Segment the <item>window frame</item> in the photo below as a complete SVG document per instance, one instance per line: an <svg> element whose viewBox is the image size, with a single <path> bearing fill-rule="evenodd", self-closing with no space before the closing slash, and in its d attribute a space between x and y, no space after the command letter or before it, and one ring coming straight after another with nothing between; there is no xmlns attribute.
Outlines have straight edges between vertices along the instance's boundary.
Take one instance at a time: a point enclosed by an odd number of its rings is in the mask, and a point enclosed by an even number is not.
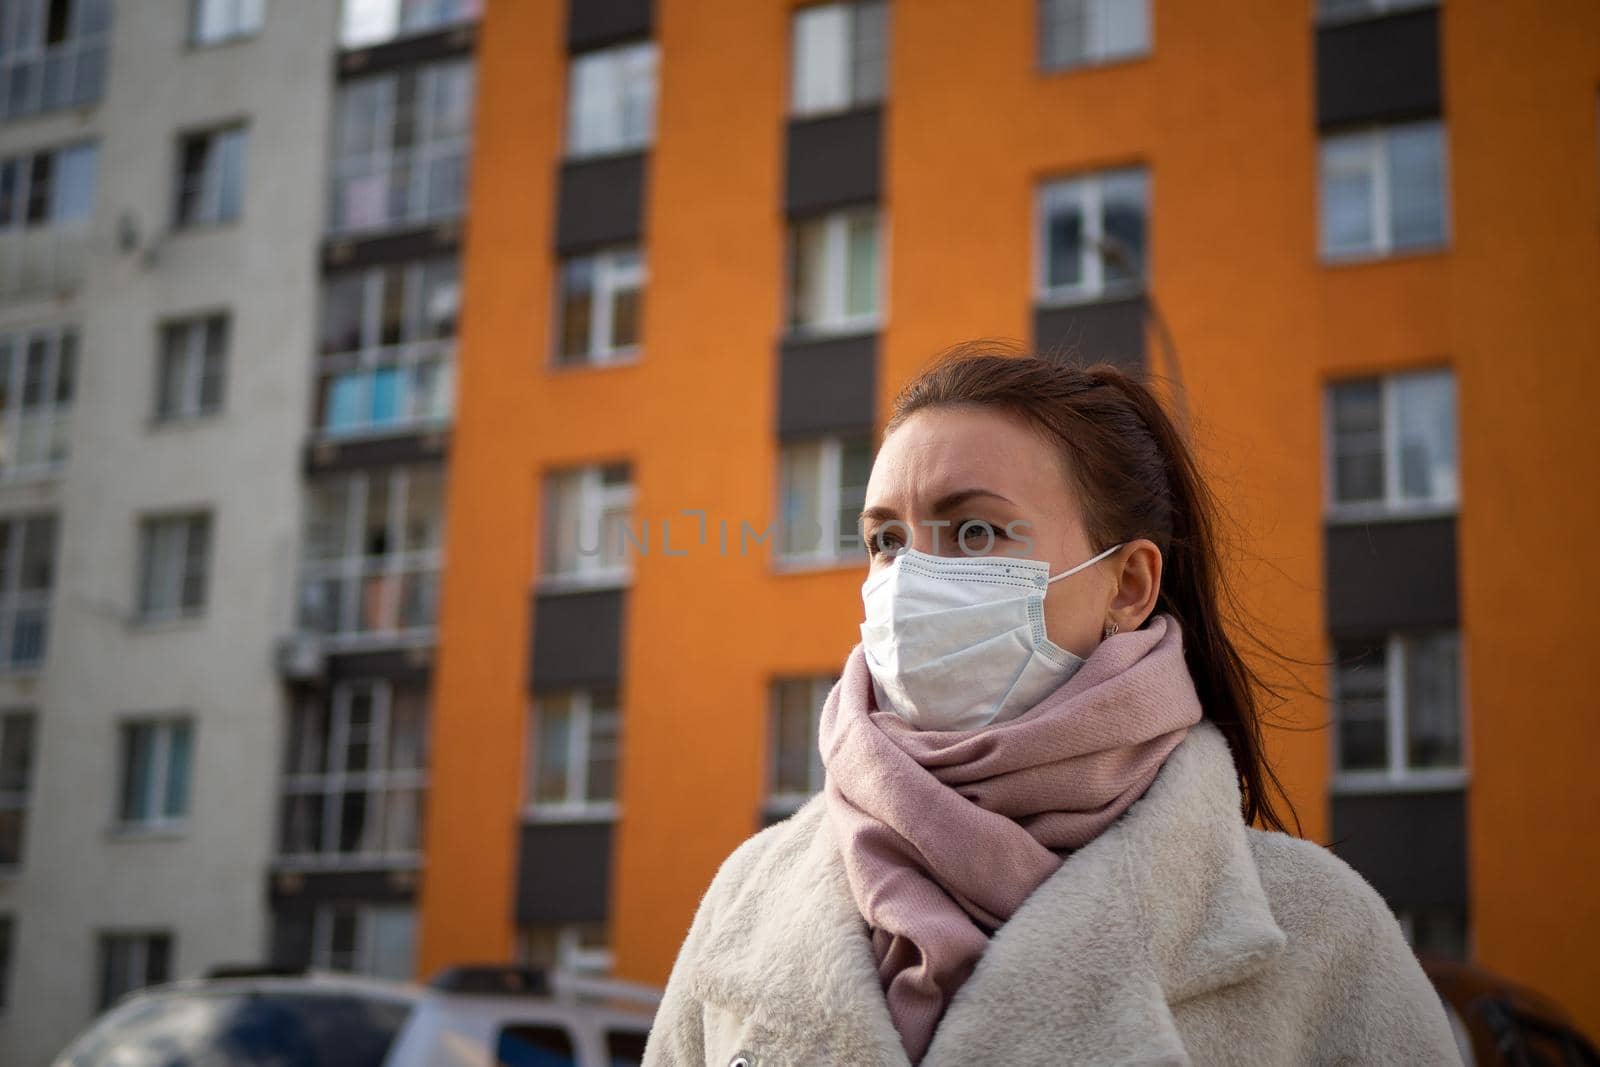
<svg viewBox="0 0 1600 1067"><path fill-rule="evenodd" d="M767 745L764 814L773 817L787 816L797 810L824 787L825 771L819 745L815 743L819 733L822 706L838 679L834 674L775 677L768 686ZM782 737L780 720L782 709L781 688L787 685L808 685L807 703L809 710L808 737L813 740L809 746L807 772L808 783L814 782L816 786L807 793L781 792L777 789L778 769L783 758L779 747Z"/></svg>
<svg viewBox="0 0 1600 1067"><path fill-rule="evenodd" d="M846 449L864 443L870 455L874 453L871 434L840 434L836 433L781 442L778 452L779 465L777 514L779 525L774 551L774 566L779 572L862 566L868 562L866 550L857 536L851 539L852 548L847 551L844 530L834 530L831 543L826 523L820 532L818 545L810 551L789 551L786 535L788 524L786 512L788 457L792 449L818 448L820 466L817 494L811 502L818 510L819 520L832 515L835 521L845 505L845 490L850 488L852 497L859 494L864 505L866 485L848 487L844 485L844 463Z"/></svg>
<svg viewBox="0 0 1600 1067"><path fill-rule="evenodd" d="M1048 177L1037 183L1034 200L1034 301L1040 307L1066 307L1125 299L1146 292L1152 272L1151 223L1152 209L1152 180L1149 167L1141 163ZM1144 247L1135 251L1140 254L1139 273L1132 278L1107 281L1106 275L1105 190L1107 180L1128 177L1139 179L1143 201ZM1049 233L1051 198L1066 192L1075 193L1084 228L1079 256L1080 282L1052 288L1049 283L1050 265Z"/></svg>
<svg viewBox="0 0 1600 1067"><path fill-rule="evenodd" d="M177 133L171 215L171 227L174 232L186 233L236 225L243 217L248 183L249 125L244 119L181 130ZM225 158L227 141L236 138L238 146L237 189L233 191L231 213L225 213L229 203ZM190 144L203 139L203 163L193 177L184 170ZM190 181L198 181L199 187L189 214L185 215L185 203Z"/></svg>
<svg viewBox="0 0 1600 1067"><path fill-rule="evenodd" d="M297 588L296 629L326 644L346 648L431 643L438 624L438 603L445 550L444 516L450 487L443 466L415 463L328 474L305 487L309 497L303 513L306 521L318 521L314 496L320 486L337 483L344 485L341 545L338 556L316 559L304 552L310 538L304 537ZM406 549L406 535L413 479L423 482L431 478L439 483L437 544L423 549ZM375 479L387 479L384 530L391 547L381 555L367 555L363 538L369 528L367 511ZM305 597L312 585L337 583L338 603L332 607L338 624L329 631L307 625ZM368 629L362 626L362 593L364 578L383 578L382 586L393 587L385 606L391 625ZM433 612L426 626L406 626L403 612L408 578L432 586Z"/></svg>
<svg viewBox="0 0 1600 1067"><path fill-rule="evenodd" d="M0 263L11 262L11 276L0 275L0 295L15 296L70 287L82 281L88 237L100 183L100 141L81 138L47 147L0 157L0 175L11 174L13 184L8 217L0 217ZM87 159L85 172L75 176L89 179L88 190L77 189L64 179L74 174L65 161ZM87 200L79 204L70 197L73 192L87 192ZM42 214L34 215L42 202Z"/></svg>
<svg viewBox="0 0 1600 1067"><path fill-rule="evenodd" d="M18 511L0 515L0 526L5 526L4 552L0 554L0 676L30 674L43 669L48 653L52 603L59 568L60 526L58 515L52 511ZM50 573L47 587L42 589L23 589L24 569L30 532L43 528L51 543L46 556ZM39 652L36 658L19 658L15 655L17 643L16 636L19 619L36 612Z"/></svg>
<svg viewBox="0 0 1600 1067"><path fill-rule="evenodd" d="M557 823L616 821L621 815L620 793L625 721L621 685L568 687L537 696L529 702L528 730L525 751L523 817L530 822ZM567 737L565 797L559 801L537 800L539 741L546 701L558 696L567 698L570 719ZM618 795L609 800L591 800L587 796L591 753L591 730L597 710L610 710L616 715L616 783ZM606 709L595 700L596 692L609 691L615 694L614 707Z"/></svg>
<svg viewBox="0 0 1600 1067"><path fill-rule="evenodd" d="M37 40L16 44L8 54L0 55L0 123L16 121L72 108L87 109L104 100L113 18L110 0L74 0L69 16L70 28L64 40L52 44L45 40L50 0L22 0L0 11L0 20L10 13L14 25L8 33L0 27L0 38L16 42L19 35L16 23L29 24L20 12L27 6ZM28 101L14 110L10 94L17 67L36 66L39 73L29 81ZM53 60L61 65L60 84L73 87L67 99L50 102L45 99L45 74ZM81 65L92 62L88 93L83 93ZM100 15L100 27L95 28L93 15Z"/></svg>
<svg viewBox="0 0 1600 1067"><path fill-rule="evenodd" d="M162 320L157 329L157 361L150 418L151 423L162 426L188 422L221 414L225 410L230 352L233 340L233 321L227 310L218 310ZM182 380L180 401L173 411L163 411L167 361L175 354L169 349L168 338L179 331L183 333L181 354L177 355ZM214 328L219 334L218 369L218 394L214 404L207 406L202 401L202 386L211 333Z"/></svg>
<svg viewBox="0 0 1600 1067"><path fill-rule="evenodd" d="M1397 122L1371 123L1332 130L1319 135L1317 163L1317 243L1319 260L1326 266L1364 263L1414 256L1435 255L1449 250L1453 241L1450 155L1446 124L1441 116ZM1427 126L1437 130L1440 174L1439 197L1440 230L1435 240L1397 245L1394 238L1395 220L1389 161L1392 135L1398 130L1417 130ZM1327 241L1327 191L1329 166L1326 158L1330 148L1358 145L1364 149L1365 163L1364 172L1369 178L1369 242L1359 247L1330 248Z"/></svg>
<svg viewBox="0 0 1600 1067"><path fill-rule="evenodd" d="M787 269L784 328L789 336L799 339L836 337L869 333L882 330L887 320L887 221L885 212L875 203L834 209L818 214L790 220L786 237ZM823 314L818 322L801 322L798 317L801 268L799 256L800 229L819 226L823 231L824 269L821 281ZM850 286L850 226L860 220L870 220L874 239L873 311L851 315L848 310Z"/></svg>
<svg viewBox="0 0 1600 1067"><path fill-rule="evenodd" d="M195 716L184 712L151 715L142 713L120 717L117 723L118 741L118 763L116 808L112 820L112 832L119 837L162 836L185 833L194 808L193 799L198 731ZM149 728L153 751L150 776L145 788L144 804L151 815L141 818L130 816L125 807L130 783L128 777L134 757L133 747L137 732ZM167 812L166 800L173 785L173 752L176 735L181 731L187 734L188 759L182 773L183 809L176 813Z"/></svg>
<svg viewBox="0 0 1600 1067"><path fill-rule="evenodd" d="M653 148L658 132L661 57L658 43L653 38L637 38L616 42L570 55L565 70L562 145L562 158L570 163L646 152ZM628 72L628 62L634 53L642 56L647 53L649 69L649 95L645 128L636 140L621 130L621 115L626 111L631 84L622 76ZM586 98L580 96L580 64L606 61L611 66L605 100L585 106ZM584 129L584 116L600 110L616 121L619 131L614 139L602 138L591 145L580 132Z"/></svg>
<svg viewBox="0 0 1600 1067"><path fill-rule="evenodd" d="M636 363L641 358L643 347L643 311L648 283L648 267L643 246L626 243L560 257L555 270L556 289L554 315L555 332L551 350L550 367L560 371ZM590 262L594 278L590 293L589 321L587 325L589 345L582 358L569 357L565 351L567 290L565 276L568 267L582 261ZM639 309L640 338L632 344L617 346L614 342L612 327L618 293L627 292L630 282L636 292ZM632 268L619 265L619 261L630 255L637 261Z"/></svg>
<svg viewBox="0 0 1600 1067"><path fill-rule="evenodd" d="M637 503L637 482L632 461L622 460L553 469L546 472L543 482L544 514L535 568L540 593L627 587L633 580L632 547L641 547L641 541L633 537L634 510ZM563 497L558 483L563 479L578 479L579 515L577 519L578 566L569 570L552 570L556 524L571 517L558 515L556 501ZM628 519L619 535L622 543L617 546L621 562L612 566L603 565L604 517L607 511L626 507ZM628 474L627 483L605 485L606 470L626 466ZM582 551L583 531L594 531L596 551L588 554Z"/></svg>
<svg viewBox="0 0 1600 1067"><path fill-rule="evenodd" d="M1460 513L1461 470L1458 385L1452 365L1413 368L1383 374L1331 379L1323 386L1323 506L1325 521L1331 524L1361 523L1373 521L1448 517ZM1411 500L1401 495L1399 406L1394 395L1402 379L1447 376L1452 387L1456 461L1454 498ZM1379 387L1379 415L1383 454L1384 494L1382 500L1340 501L1337 496L1338 453L1337 449L1335 393L1340 386L1357 385L1374 381Z"/></svg>
<svg viewBox="0 0 1600 1067"><path fill-rule="evenodd" d="M1108 6L1120 0L1085 0L1086 46L1080 58L1063 62L1051 62L1049 56L1050 31L1053 27L1053 17L1045 12L1052 0L1034 0L1034 24L1036 40L1035 60L1038 72L1046 76L1111 66L1147 58L1153 54L1155 45L1154 6L1149 0L1132 0L1143 5L1144 38L1139 46L1128 50L1111 51L1105 40L1108 17L1106 13Z"/></svg>
<svg viewBox="0 0 1600 1067"><path fill-rule="evenodd" d="M285 870L354 870L420 868L423 862L425 813L429 790L428 734L432 711L425 686L403 686L390 679L364 678L334 682L325 699L309 696L296 704L281 769L279 827L273 846L274 867ZM421 716L417 739L420 766L412 768L389 767L397 690L408 688L420 697ZM286 851L287 827L282 822L294 797L320 798L320 838L314 851ZM404 792L417 794L416 848L407 851L386 848L388 799ZM302 713L321 710L327 717L322 771L292 767L295 742L305 730ZM367 770L351 771L347 766L351 732L351 709L358 690L368 691L371 717L367 725ZM363 797L363 835L376 834L379 848L343 851L340 847L345 797L358 794Z"/></svg>
<svg viewBox="0 0 1600 1067"><path fill-rule="evenodd" d="M403 0L385 0L385 11L393 16L386 20L393 25L379 36L354 37L348 24L353 6L348 0L342 4L336 38L339 49L354 51L369 49L393 42L464 27L477 23L481 17L482 0L456 0L456 11L452 16L438 21L427 21L407 27L403 25Z"/></svg>
<svg viewBox="0 0 1600 1067"><path fill-rule="evenodd" d="M834 0L830 2L802 4L789 13L789 79L787 113L791 120L801 121L823 118L881 106L887 96L892 48L891 6L888 0ZM801 19L814 17L834 9L845 18L839 70L832 72L842 83L831 87L839 103L804 104L801 99L806 57L802 55ZM862 48L862 23L873 17L882 18L882 57L866 57ZM858 78L862 65L875 59L882 68L881 85L863 88ZM875 9L882 13L877 15L866 13Z"/></svg>
<svg viewBox="0 0 1600 1067"><path fill-rule="evenodd" d="M27 844L28 816L31 809L30 800L39 747L38 712L32 705L13 705L0 708L0 753L3 753L8 736L18 723L25 724L20 729L25 735L24 761L20 788L6 789L4 781L0 779L0 812L16 813L18 820L18 851L15 860L7 862L0 858L0 877L15 874L23 868ZM3 1010L5 975L0 969L0 1010Z"/></svg>
<svg viewBox="0 0 1600 1067"><path fill-rule="evenodd" d="M45 460L36 463L0 462L0 482L15 483L50 478L58 474L70 458L70 422L74 405L80 347L77 327L66 323L0 334L0 350L7 352L7 359L0 362L0 375L5 376L3 405L0 409L0 437L4 442L3 455L21 457L28 451L23 442L43 437L47 445ZM44 344L44 373L39 385L42 402L27 404L28 361L36 342ZM62 397L63 381L68 394Z"/></svg>
<svg viewBox="0 0 1600 1067"><path fill-rule="evenodd" d="M363 901L347 903L322 903L313 910L312 919L311 967L340 973L398 980L411 980L382 975L375 965L378 955L373 927L380 913L403 914L409 918L412 929L412 958L414 967L420 924L417 910L413 905L397 904L381 904ZM356 965L347 970L334 966L333 939L334 925L342 912L355 917L355 943L352 950Z"/></svg>
<svg viewBox="0 0 1600 1067"><path fill-rule="evenodd" d="M1345 663L1337 654L1337 645L1351 642L1335 642L1330 692L1333 696L1332 716L1331 773L1332 792L1345 795L1367 793L1445 791L1465 788L1469 780L1471 758L1467 680L1466 646L1459 628L1444 627L1388 632L1382 635L1381 647L1375 639L1369 646L1383 651L1387 764L1383 770L1346 770L1343 766L1340 725L1341 695L1338 676ZM1455 640L1458 670L1455 688L1459 698L1456 710L1460 743L1460 766L1444 768L1410 768L1406 750L1408 721L1407 680L1413 647L1423 642L1449 637Z"/></svg>
<svg viewBox="0 0 1600 1067"><path fill-rule="evenodd" d="M202 619L210 609L213 561L217 553L217 526L214 511L206 506L174 510L140 513L137 518L137 554L131 622L139 628ZM168 564L169 574L154 573L160 562L151 555L160 547L156 539L163 529L182 523L181 548L176 565ZM152 584L169 580L177 584L173 594L174 607L159 611L154 605L159 598ZM184 587L193 571L198 571L199 596L193 605L184 604ZM195 560L193 542L197 531L202 531L203 554Z"/></svg>
<svg viewBox="0 0 1600 1067"><path fill-rule="evenodd" d="M99 953L97 1001L100 1011L104 1012L130 994L171 980L177 944L176 935L169 929L138 928L134 929L101 929L97 937ZM127 946L138 966L129 969L142 973L142 978L132 985L112 994L111 976L112 952L116 946ZM150 972L151 949L157 941L164 943L162 974L155 976Z"/></svg>
<svg viewBox="0 0 1600 1067"><path fill-rule="evenodd" d="M193 49L204 49L251 39L261 35L265 27L267 0L219 0L226 5L227 14L223 17L226 27L212 37L204 35L202 22L209 0L190 0L188 43Z"/></svg>

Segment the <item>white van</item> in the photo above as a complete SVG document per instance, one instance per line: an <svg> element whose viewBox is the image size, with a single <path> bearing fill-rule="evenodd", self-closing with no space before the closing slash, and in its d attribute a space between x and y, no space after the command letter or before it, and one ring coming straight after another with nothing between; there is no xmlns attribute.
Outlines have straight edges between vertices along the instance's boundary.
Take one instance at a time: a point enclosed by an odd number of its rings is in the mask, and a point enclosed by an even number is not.
<svg viewBox="0 0 1600 1067"><path fill-rule="evenodd" d="M475 967L450 969L424 986L316 972L298 975L221 971L210 977L149 988L128 995L58 1056L52 1067L165 1067L176 1064L205 1064L210 1067L629 1067L640 1062L659 991L630 983L511 968Z"/></svg>

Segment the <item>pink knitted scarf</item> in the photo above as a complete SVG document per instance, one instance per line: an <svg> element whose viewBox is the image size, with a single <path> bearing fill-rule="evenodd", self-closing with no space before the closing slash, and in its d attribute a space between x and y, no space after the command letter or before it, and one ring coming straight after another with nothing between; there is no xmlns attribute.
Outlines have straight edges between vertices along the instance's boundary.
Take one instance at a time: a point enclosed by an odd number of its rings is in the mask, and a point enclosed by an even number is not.
<svg viewBox="0 0 1600 1067"><path fill-rule="evenodd" d="M853 897L872 932L872 944L890 1013L912 1063L920 1061L951 998L971 973L990 937L1064 861L1057 851L1081 848L1121 815L1150 785L1168 755L1202 714L1183 654L1177 619L1159 613L1145 627L1103 640L1069 681L1017 719L969 731L916 731L892 711L876 709L863 652L856 646L822 710L819 741L826 770L825 805L842 854Z"/></svg>

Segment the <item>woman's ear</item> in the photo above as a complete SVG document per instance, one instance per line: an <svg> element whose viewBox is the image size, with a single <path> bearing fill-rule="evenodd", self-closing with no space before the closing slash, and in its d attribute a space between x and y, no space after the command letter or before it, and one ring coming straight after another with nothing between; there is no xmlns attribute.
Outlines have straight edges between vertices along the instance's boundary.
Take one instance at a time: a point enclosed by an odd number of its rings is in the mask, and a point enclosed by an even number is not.
<svg viewBox="0 0 1600 1067"><path fill-rule="evenodd" d="M1159 548L1149 539L1138 539L1128 543L1114 560L1118 565L1112 571L1114 592L1108 607L1108 621L1115 622L1119 633L1139 628L1153 612L1159 597L1163 562Z"/></svg>

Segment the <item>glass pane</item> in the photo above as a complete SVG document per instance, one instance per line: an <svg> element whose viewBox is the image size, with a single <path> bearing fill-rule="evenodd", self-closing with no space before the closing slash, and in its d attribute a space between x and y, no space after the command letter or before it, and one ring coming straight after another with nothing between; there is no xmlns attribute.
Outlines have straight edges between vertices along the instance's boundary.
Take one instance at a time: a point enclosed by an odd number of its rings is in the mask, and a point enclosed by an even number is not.
<svg viewBox="0 0 1600 1067"><path fill-rule="evenodd" d="M840 450L839 498L837 502L835 534L837 539L837 554L841 556L865 551L860 538L860 514L865 505L866 486L871 471L873 451L870 439L855 439L842 442Z"/></svg>
<svg viewBox="0 0 1600 1067"><path fill-rule="evenodd" d="M64 149L58 153L52 217L60 223L91 218L97 177L98 151L96 146L91 144Z"/></svg>
<svg viewBox="0 0 1600 1067"><path fill-rule="evenodd" d="M543 697L538 703L537 714L538 719L534 791L534 802L561 804L567 800L569 788L570 754L570 740L572 724L571 696L563 694Z"/></svg>
<svg viewBox="0 0 1600 1067"><path fill-rule="evenodd" d="M399 771L425 769L426 728L427 720L427 692L424 686L397 685L393 691L390 712L390 733L387 759L389 770Z"/></svg>
<svg viewBox="0 0 1600 1067"><path fill-rule="evenodd" d="M850 29L850 6L845 4L829 4L803 8L796 12L793 19L792 92L793 112L798 115L841 109L849 104L850 53L847 46Z"/></svg>
<svg viewBox="0 0 1600 1067"><path fill-rule="evenodd" d="M619 75L615 50L607 49L577 57L569 63L568 122L567 138L569 154L577 156L616 150L622 141L620 108L617 101L620 94Z"/></svg>
<svg viewBox="0 0 1600 1067"><path fill-rule="evenodd" d="M294 717L294 727L289 736L289 753L286 764L288 774L317 774L327 770L327 747L329 742L330 714L328 708L319 700L306 700L297 708Z"/></svg>
<svg viewBox="0 0 1600 1067"><path fill-rule="evenodd" d="M32 713L8 713L0 721L0 794L24 794L28 791L33 754L33 733L34 721Z"/></svg>
<svg viewBox="0 0 1600 1067"><path fill-rule="evenodd" d="M635 279L613 291L611 311L611 339L613 351L629 349L637 345L640 339L640 320L642 309L642 288Z"/></svg>
<svg viewBox="0 0 1600 1067"><path fill-rule="evenodd" d="M371 958L368 973L374 976L399 981L410 981L414 978L416 926L415 912L408 908L374 908L368 914L368 930Z"/></svg>
<svg viewBox="0 0 1600 1067"><path fill-rule="evenodd" d="M552 1025L522 1025L509 1026L501 1030L496 1042L496 1067L577 1067L579 1063L572 1038L564 1028Z"/></svg>
<svg viewBox="0 0 1600 1067"><path fill-rule="evenodd" d="M1100 58L1110 58L1138 54L1148 50L1149 32L1149 0L1096 0L1099 20Z"/></svg>
<svg viewBox="0 0 1600 1067"><path fill-rule="evenodd" d="M818 549L821 539L819 511L822 479L822 445L816 442L784 446L780 460L781 535L779 541L784 555L808 554Z"/></svg>
<svg viewBox="0 0 1600 1067"><path fill-rule="evenodd" d="M594 257L584 256L563 261L560 268L560 313L561 317L559 363L575 363L588 361L592 351L591 318L594 294L595 262Z"/></svg>
<svg viewBox="0 0 1600 1067"><path fill-rule="evenodd" d="M426 339L441 339L455 336L460 306L460 289L459 268L454 260L431 261L423 266L421 322L421 336Z"/></svg>
<svg viewBox="0 0 1600 1067"><path fill-rule="evenodd" d="M341 558L345 553L346 538L353 501L352 497L356 482L349 478L340 477L313 482L308 489L305 552L308 560L328 560Z"/></svg>
<svg viewBox="0 0 1600 1067"><path fill-rule="evenodd" d="M347 729L343 767L347 773L360 774L371 768L374 718L374 697L371 685L350 686L347 707Z"/></svg>
<svg viewBox="0 0 1600 1067"><path fill-rule="evenodd" d="M340 806L338 850L341 854L375 852L378 841L378 812L374 810L369 813L368 795L362 790L345 790L340 799Z"/></svg>
<svg viewBox="0 0 1600 1067"><path fill-rule="evenodd" d="M1392 128L1387 135L1387 155L1393 242L1395 248L1411 248L1438 244L1444 240L1444 175L1442 127L1436 122Z"/></svg>
<svg viewBox="0 0 1600 1067"><path fill-rule="evenodd" d="M1405 667L1406 686L1407 764L1411 769L1461 767L1460 647L1458 634L1449 633L1408 641Z"/></svg>
<svg viewBox="0 0 1600 1067"><path fill-rule="evenodd" d="M888 31L888 5L882 0L869 0L854 5L851 100L857 106L882 100L886 89L889 36Z"/></svg>
<svg viewBox="0 0 1600 1067"><path fill-rule="evenodd" d="M599 531L583 529L583 470L571 470L548 476L545 498L545 573L555 575L576 573L584 566L586 558L593 558Z"/></svg>
<svg viewBox="0 0 1600 1067"><path fill-rule="evenodd" d="M331 969L346 971L354 971L357 965L356 952L359 936L359 913L352 909L339 909L332 912L329 923L328 964Z"/></svg>
<svg viewBox="0 0 1600 1067"><path fill-rule="evenodd" d="M1389 766L1386 659L1382 647L1340 646L1337 652L1338 664L1336 681L1339 769L1345 771L1383 771Z"/></svg>
<svg viewBox="0 0 1600 1067"><path fill-rule="evenodd" d="M1107 284L1141 279L1145 273L1148 178L1144 171L1128 171L1108 174L1102 180L1102 224L1105 246L1101 253L1104 266L1104 277Z"/></svg>
<svg viewBox="0 0 1600 1067"><path fill-rule="evenodd" d="M157 387L157 417L165 419L177 417L183 410L183 395L187 350L187 324L172 324L163 328Z"/></svg>
<svg viewBox="0 0 1600 1067"><path fill-rule="evenodd" d="M397 264L384 268L378 276L380 292L379 344L386 347L396 345L406 338L407 282L410 271L406 265Z"/></svg>
<svg viewBox="0 0 1600 1067"><path fill-rule="evenodd" d="M1046 69L1062 68L1083 63L1089 55L1088 0L1039 0L1040 63Z"/></svg>
<svg viewBox="0 0 1600 1067"><path fill-rule="evenodd" d="M210 520L208 516L194 516L185 521L184 542L179 602L184 611L193 611L204 607L210 551Z"/></svg>
<svg viewBox="0 0 1600 1067"><path fill-rule="evenodd" d="M363 308L367 279L366 274L345 274L333 278L324 284L320 344L320 351L324 354L355 352L362 347Z"/></svg>
<svg viewBox="0 0 1600 1067"><path fill-rule="evenodd" d="M151 810L151 784L154 771L154 726L150 724L130 724L123 727L123 764L120 818L126 822L142 822L151 819L155 813Z"/></svg>
<svg viewBox="0 0 1600 1067"><path fill-rule="evenodd" d="M652 42L630 46L621 50L619 57L621 98L619 102L620 148L638 148L650 144L653 138L656 84L657 49Z"/></svg>
<svg viewBox="0 0 1600 1067"><path fill-rule="evenodd" d="M1332 440L1334 467L1334 500L1338 503L1381 501L1385 498L1381 390L1378 380L1365 380L1332 385Z"/></svg>
<svg viewBox="0 0 1600 1067"><path fill-rule="evenodd" d="M1078 286L1084 284L1083 265L1085 234L1083 204L1084 188L1080 182L1067 182L1046 187L1044 194L1044 223L1045 287L1051 291Z"/></svg>
<svg viewBox="0 0 1600 1067"><path fill-rule="evenodd" d="M385 794L384 835L382 850L387 855L402 855L418 852L420 844L421 816L421 791L414 789L392 789Z"/></svg>
<svg viewBox="0 0 1600 1067"><path fill-rule="evenodd" d="M167 818L181 818L187 814L189 793L192 739L192 725L186 722L170 724L166 727L168 734L167 768L162 813Z"/></svg>
<svg viewBox="0 0 1600 1067"><path fill-rule="evenodd" d="M827 229L825 219L794 224L791 232L790 297L790 322L793 327L821 326L827 322Z"/></svg>
<svg viewBox="0 0 1600 1067"><path fill-rule="evenodd" d="M775 794L805 795L809 793L809 770L811 762L811 749L816 742L810 731L810 702L812 687L810 679L780 681L774 685L772 772L771 790Z"/></svg>
<svg viewBox="0 0 1600 1067"><path fill-rule="evenodd" d="M615 800L617 795L617 778L620 749L620 715L616 705L616 692L607 690L596 690L591 697L591 709L589 717L588 764L585 800L593 802L606 802Z"/></svg>
<svg viewBox="0 0 1600 1067"><path fill-rule="evenodd" d="M25 592L30 591L41 592L50 590L53 585L54 555L56 536L56 520L54 516L34 516L23 521L20 528L23 538L23 549L19 588Z"/></svg>
<svg viewBox="0 0 1600 1067"><path fill-rule="evenodd" d="M1372 204L1374 179L1371 134L1357 134L1324 139L1321 150L1321 246L1324 253L1356 252L1375 248L1377 240Z"/></svg>
<svg viewBox="0 0 1600 1067"><path fill-rule="evenodd" d="M281 850L284 855L313 855L323 852L323 816L325 808L325 796L320 793L286 795L284 800L283 811Z"/></svg>
<svg viewBox="0 0 1600 1067"><path fill-rule="evenodd" d="M217 150L218 181L220 189L217 211L218 221L233 220L240 215L244 193L246 138L245 130L235 129L221 133Z"/></svg>
<svg viewBox="0 0 1600 1067"><path fill-rule="evenodd" d="M439 469L411 469L408 477L404 523L404 551L414 553L437 549L442 544L442 530L444 517L443 476Z"/></svg>
<svg viewBox="0 0 1600 1067"><path fill-rule="evenodd" d="M1403 499L1448 504L1456 502L1458 490L1455 382L1452 371L1401 375L1393 380L1391 394L1397 426L1400 493Z"/></svg>
<svg viewBox="0 0 1600 1067"><path fill-rule="evenodd" d="M390 535L390 509L391 479L387 472L378 472L367 478L367 494L363 527L362 551L368 558L379 558L387 556L395 547Z"/></svg>
<svg viewBox="0 0 1600 1067"><path fill-rule="evenodd" d="M0 811L0 867L14 866L21 863L25 832L26 811L10 809ZM6 965L7 961L3 939L7 932L5 917L0 917L0 966ZM4 1007L4 998L0 995L0 1007Z"/></svg>
<svg viewBox="0 0 1600 1067"><path fill-rule="evenodd" d="M439 577L437 569L424 568L406 572L402 577L400 587L399 626L404 629L424 629L436 624L437 614Z"/></svg>
<svg viewBox="0 0 1600 1067"><path fill-rule="evenodd" d="M875 216L852 216L847 223L847 246L848 250L845 313L847 317L868 316L878 312L878 237L877 220Z"/></svg>

